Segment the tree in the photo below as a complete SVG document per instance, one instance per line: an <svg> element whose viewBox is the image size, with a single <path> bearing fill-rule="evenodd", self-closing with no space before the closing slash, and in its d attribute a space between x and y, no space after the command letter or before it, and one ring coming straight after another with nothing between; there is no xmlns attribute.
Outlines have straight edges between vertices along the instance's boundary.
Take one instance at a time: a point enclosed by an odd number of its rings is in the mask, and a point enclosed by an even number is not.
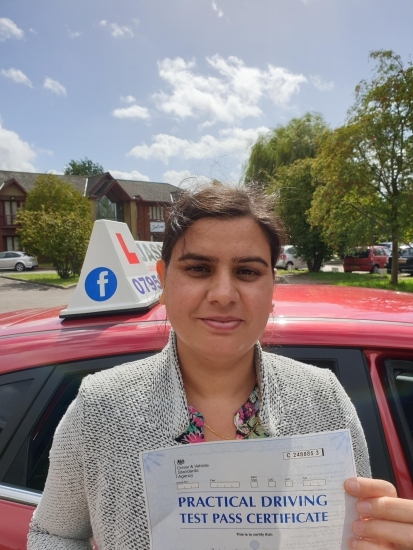
<svg viewBox="0 0 413 550"><path fill-rule="evenodd" d="M33 254L47 256L52 262L54 267L61 278L66 279L72 274L80 274L91 232L91 227L89 201L85 198L69 184L61 181L55 175L42 175L37 178L33 189L29 191L24 208L19 211L16 222L20 225L17 230L22 245Z"/></svg>
<svg viewBox="0 0 413 550"><path fill-rule="evenodd" d="M272 181L270 189L277 195L278 199L276 204L275 211L286 227L289 238L294 244L299 256L306 260L310 272L319 272L324 260L332 258L333 250L322 239L320 229L308 223L308 211L311 206L315 183L312 172L313 159L296 160L292 165L282 166L277 170L276 176Z"/></svg>
<svg viewBox="0 0 413 550"><path fill-rule="evenodd" d="M302 117L291 121L285 126L279 126L265 136L261 136L252 148L250 157L245 168L245 179L247 184L251 182L260 183L268 193L274 193L277 198L275 211L286 227L290 242L294 244L299 255L306 260L309 270L318 272L322 265L323 261L330 258L333 251L323 240L320 229L308 222L308 212L311 206L312 197L317 184L312 173L313 159L317 153L318 143L321 138L328 130L323 118L319 114L308 113Z"/></svg>
<svg viewBox="0 0 413 550"><path fill-rule="evenodd" d="M413 235L413 211L411 207L413 199L413 66L410 60L405 66L400 57L393 52L380 50L371 53L370 58L376 62L373 78L369 81L364 80L356 87L354 104L349 113L347 123L327 137L320 149L315 168L317 176L323 183L315 193L310 218L313 223L322 224L324 237L329 240L336 235L347 233L354 242L357 236L360 244L371 244L377 236L390 237L393 244L393 250L397 251L399 240L410 240ZM397 284L398 274L398 261L392 261L391 283ZM392 259L397 257L396 251Z"/></svg>
<svg viewBox="0 0 413 550"><path fill-rule="evenodd" d="M72 159L66 166L64 173L66 175L70 175L91 176L98 175L104 173L104 169L102 165L93 162L86 157L77 161Z"/></svg>
<svg viewBox="0 0 413 550"><path fill-rule="evenodd" d="M50 174L44 174L37 177L34 185L27 195L25 203L25 210L35 212L43 210L48 213L58 213L62 214L75 212L84 217L90 218L90 205L88 199L86 198L70 184L62 181L57 176Z"/></svg>
<svg viewBox="0 0 413 550"><path fill-rule="evenodd" d="M245 168L245 181L261 182L264 186L273 179L279 167L293 164L296 160L316 157L319 139L327 130L326 124L321 115L314 113L307 113L301 118L293 119L285 126L279 126L267 134L260 136L253 146Z"/></svg>

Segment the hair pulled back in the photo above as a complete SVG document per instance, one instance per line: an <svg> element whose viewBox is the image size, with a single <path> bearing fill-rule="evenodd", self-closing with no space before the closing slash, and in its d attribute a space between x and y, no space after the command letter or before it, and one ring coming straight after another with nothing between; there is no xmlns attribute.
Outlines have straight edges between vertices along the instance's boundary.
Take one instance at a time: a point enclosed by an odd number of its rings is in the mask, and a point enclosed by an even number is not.
<svg viewBox="0 0 413 550"><path fill-rule="evenodd" d="M254 220L264 233L268 241L271 253L271 264L274 269L279 255L281 247L284 243L285 234L281 223L275 215L273 209L273 205L271 197L264 194L260 189L252 187L231 187L215 183L192 190L181 190L177 193L175 201L166 209L165 230L162 251L162 258L168 267L173 249L176 244L184 235L188 228L198 220L205 218L213 218L227 220L245 217Z"/></svg>

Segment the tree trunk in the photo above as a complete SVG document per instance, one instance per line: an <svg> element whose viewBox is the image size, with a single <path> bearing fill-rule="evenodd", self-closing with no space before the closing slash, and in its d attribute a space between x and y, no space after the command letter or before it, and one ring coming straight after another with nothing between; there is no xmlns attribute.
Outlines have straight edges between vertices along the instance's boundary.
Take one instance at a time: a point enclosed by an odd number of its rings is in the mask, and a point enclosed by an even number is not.
<svg viewBox="0 0 413 550"><path fill-rule="evenodd" d="M393 236L392 241L392 257L391 278L391 284L397 285L398 283L398 266L399 268L398 259L398 238Z"/></svg>
<svg viewBox="0 0 413 550"><path fill-rule="evenodd" d="M324 259L323 256L317 255L311 260L313 261L307 261L309 272L312 272L316 273L320 272L323 262Z"/></svg>

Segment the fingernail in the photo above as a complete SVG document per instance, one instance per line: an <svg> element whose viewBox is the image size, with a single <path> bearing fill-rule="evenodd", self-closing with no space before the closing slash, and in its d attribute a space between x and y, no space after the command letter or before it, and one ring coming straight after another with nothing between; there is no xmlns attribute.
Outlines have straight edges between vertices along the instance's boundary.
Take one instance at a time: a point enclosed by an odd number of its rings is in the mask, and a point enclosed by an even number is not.
<svg viewBox="0 0 413 550"><path fill-rule="evenodd" d="M358 493L360 489L360 486L356 478L350 478L345 481L345 487L349 492L354 493Z"/></svg>
<svg viewBox="0 0 413 550"><path fill-rule="evenodd" d="M362 536L363 532L363 530L364 524L363 526L363 521L357 520L353 523L353 529L354 533L358 536Z"/></svg>
<svg viewBox="0 0 413 550"><path fill-rule="evenodd" d="M348 545L350 549L355 549L357 548L358 540L360 539L352 538L348 540Z"/></svg>
<svg viewBox="0 0 413 550"><path fill-rule="evenodd" d="M366 501L359 501L356 506L358 511L361 515L365 515L370 513L372 508L372 507L370 503Z"/></svg>

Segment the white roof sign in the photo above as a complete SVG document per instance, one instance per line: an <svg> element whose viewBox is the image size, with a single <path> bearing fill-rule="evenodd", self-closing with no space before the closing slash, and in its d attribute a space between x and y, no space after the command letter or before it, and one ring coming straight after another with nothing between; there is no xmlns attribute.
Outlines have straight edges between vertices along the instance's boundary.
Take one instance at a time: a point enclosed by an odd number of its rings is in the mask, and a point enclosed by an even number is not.
<svg viewBox="0 0 413 550"><path fill-rule="evenodd" d="M160 283L155 270L156 261L160 258L161 243L156 243L140 241L135 242L126 223L103 220L99 220L95 222L77 287L67 308L60 312L60 317L66 318L98 314L131 311L146 309L157 303L161 289Z"/></svg>

